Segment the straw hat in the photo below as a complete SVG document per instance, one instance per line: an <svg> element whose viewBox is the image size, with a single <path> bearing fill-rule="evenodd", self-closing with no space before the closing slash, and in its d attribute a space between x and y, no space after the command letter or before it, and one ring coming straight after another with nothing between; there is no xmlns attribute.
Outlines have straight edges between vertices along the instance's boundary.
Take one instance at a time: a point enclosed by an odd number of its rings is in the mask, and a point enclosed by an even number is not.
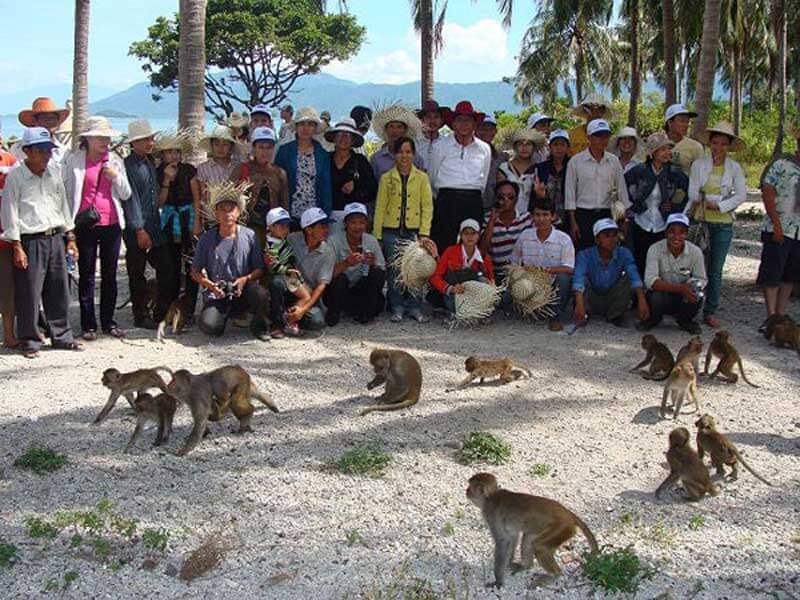
<svg viewBox="0 0 800 600"><path fill-rule="evenodd" d="M415 139L420 138L422 131L422 124L411 109L401 104L391 104L383 108L376 109L372 121L372 128L382 141L386 142L386 126L392 122L399 122L405 124L407 129L406 136Z"/></svg>
<svg viewBox="0 0 800 600"><path fill-rule="evenodd" d="M618 151L619 140L622 138L633 138L636 143L634 154L641 150L643 146L642 141L638 134L637 130L633 127L625 126L620 129L615 136L613 136L609 144L609 150L616 154Z"/></svg>
<svg viewBox="0 0 800 600"><path fill-rule="evenodd" d="M529 141L533 143L535 150L544 147L547 142L547 136L536 130L525 127L520 127L508 131L505 135L501 145L508 150L514 150L517 143L524 141Z"/></svg>
<svg viewBox="0 0 800 600"><path fill-rule="evenodd" d="M122 136L121 132L112 128L107 118L100 116L92 116L87 119L85 129L80 133L80 137L105 137L112 138Z"/></svg>
<svg viewBox="0 0 800 600"><path fill-rule="evenodd" d="M611 113L609 102L599 94L592 93L588 95L578 104L573 109L572 114L579 117L586 119L589 113L586 109L587 106L592 105L597 105L603 107L603 113L602 117L607 119L611 117L612 111Z"/></svg>
<svg viewBox="0 0 800 600"><path fill-rule="evenodd" d="M462 284L464 288L464 293L454 295L455 312L454 317L454 325L475 325L491 317L502 295L503 289L492 284L479 281L467 281Z"/></svg>
<svg viewBox="0 0 800 600"><path fill-rule="evenodd" d="M652 156L657 150L665 146L669 146L671 148L675 146L675 144L664 131L657 131L646 138L645 143L645 149L648 156Z"/></svg>
<svg viewBox="0 0 800 600"><path fill-rule="evenodd" d="M208 183L208 199L206 205L202 207L203 216L210 222L216 222L215 210L218 205L224 202L231 202L236 204L240 211L239 222L243 223L246 222L246 205L248 197L247 193L252 184L247 181L236 183L229 181Z"/></svg>
<svg viewBox="0 0 800 600"><path fill-rule="evenodd" d="M232 112L228 117L226 121L226 125L231 128L235 128L240 129L249 125L250 120L248 115L237 112Z"/></svg>
<svg viewBox="0 0 800 600"><path fill-rule="evenodd" d="M324 137L326 141L333 143L335 138L336 134L342 132L350 134L353 140L352 145L353 148L358 148L364 145L364 136L357 130L355 121L351 118L345 118L339 122L333 127L327 129L324 134Z"/></svg>
<svg viewBox="0 0 800 600"><path fill-rule="evenodd" d="M160 132L153 130L149 122L145 119L142 119L129 122L128 127L128 132L125 140L129 143L142 139L153 137Z"/></svg>
<svg viewBox="0 0 800 600"><path fill-rule="evenodd" d="M396 253L392 263L397 272L396 282L400 288L406 290L415 295L421 295L430 278L435 271L437 262L422 244L417 240L400 240L396 245Z"/></svg>
<svg viewBox="0 0 800 600"><path fill-rule="evenodd" d="M28 127L36 126L35 118L38 114L47 113L57 113L59 117L59 124L64 123L71 111L67 108L59 108L51 98L47 97L39 97L34 100L32 104L32 108L21 111L18 116L19 122Z"/></svg>
<svg viewBox="0 0 800 600"><path fill-rule="evenodd" d="M192 149L194 140L194 136L191 130L183 128L176 131L172 131L160 132L156 138L155 152L162 152L166 150L178 150L187 155Z"/></svg>
<svg viewBox="0 0 800 600"><path fill-rule="evenodd" d="M206 152L211 152L211 141L214 139L218 139L228 141L235 145L238 142L230 128L224 125L217 125L210 133L203 136L199 143L199 147Z"/></svg>
<svg viewBox="0 0 800 600"><path fill-rule="evenodd" d="M552 283L552 276L543 269L534 267L509 266L507 270L506 285L515 306L522 316L535 319L547 318L556 315L553 306L557 301L558 295Z"/></svg>
<svg viewBox="0 0 800 600"><path fill-rule="evenodd" d="M293 121L296 125L302 122L311 122L315 124L318 129L322 122L316 110L312 107L303 107L298 110L293 117Z"/></svg>
<svg viewBox="0 0 800 600"><path fill-rule="evenodd" d="M707 128L696 136L697 141L698 141L705 145L709 145L711 136L716 133L727 135L731 141L731 145L729 151L734 152L745 149L746 145L742 139L734 133L732 125L726 121L720 121L715 125Z"/></svg>

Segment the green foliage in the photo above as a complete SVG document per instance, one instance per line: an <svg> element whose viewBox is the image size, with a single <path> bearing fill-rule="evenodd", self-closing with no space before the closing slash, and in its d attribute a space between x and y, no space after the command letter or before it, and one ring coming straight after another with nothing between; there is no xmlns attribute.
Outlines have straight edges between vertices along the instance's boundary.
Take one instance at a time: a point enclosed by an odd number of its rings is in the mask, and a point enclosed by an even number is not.
<svg viewBox="0 0 800 600"><path fill-rule="evenodd" d="M32 471L38 475L43 475L47 473L53 472L63 467L68 461L66 455L57 452L47 447L31 446L26 452L15 460L14 466Z"/></svg>
<svg viewBox="0 0 800 600"><path fill-rule="evenodd" d="M454 535L455 531L453 524L449 522L445 522L442 529L442 534L446 537L450 537Z"/></svg>
<svg viewBox="0 0 800 600"><path fill-rule="evenodd" d="M320 10L319 3L312 0L208 0L206 11L206 89L207 111L220 116L238 108L237 103L248 108L261 103L275 106L284 101L297 78L307 73L315 73L333 60L346 60L358 51L367 31L358 24L354 16L347 14L327 14ZM147 39L132 43L128 52L143 62L142 69L149 74L150 84L159 91L177 87L179 25L177 14L171 18L159 17L149 29ZM211 70L222 70L211 77Z"/></svg>
<svg viewBox="0 0 800 600"><path fill-rule="evenodd" d="M64 589L69 588L72 583L76 581L79 577L79 573L76 571L69 571L64 574Z"/></svg>
<svg viewBox="0 0 800 600"><path fill-rule="evenodd" d="M363 544L363 540L361 535L358 530L350 530L346 532L346 544L351 547L357 544Z"/></svg>
<svg viewBox="0 0 800 600"><path fill-rule="evenodd" d="M588 553L584 555L583 571L585 575L595 586L610 592L619 592L634 593L642 581L651 577L655 571L644 566L639 558L630 547L616 550L609 550L604 547L600 552L594 555Z"/></svg>
<svg viewBox="0 0 800 600"><path fill-rule="evenodd" d="M0 568L6 568L12 565L16 561L18 550L15 545L2 542L0 542Z"/></svg>
<svg viewBox="0 0 800 600"><path fill-rule="evenodd" d="M158 529L145 529L142 534L142 541L145 547L151 550L155 550L161 552L165 550L169 540L170 535L168 531L162 527Z"/></svg>
<svg viewBox="0 0 800 600"><path fill-rule="evenodd" d="M529 471L530 475L536 477L546 477L550 473L551 469L550 465L542 463L535 463Z"/></svg>
<svg viewBox="0 0 800 600"><path fill-rule="evenodd" d="M462 463L467 464L479 462L483 462L495 465L504 464L509 458L511 451L511 446L500 438L488 432L471 432L464 442L460 452L459 458Z"/></svg>
<svg viewBox="0 0 800 600"><path fill-rule="evenodd" d="M383 475L386 468L391 461L391 456L382 450L381 442L372 441L361 444L345 452L336 463L337 467L342 473L354 475L361 475L375 477L379 477Z"/></svg>
<svg viewBox="0 0 800 600"><path fill-rule="evenodd" d="M689 528L693 530L697 530L701 528L705 525L705 518L701 515L693 515L690 519L688 524Z"/></svg>
<svg viewBox="0 0 800 600"><path fill-rule="evenodd" d="M24 520L24 523L28 531L28 535L32 538L37 539L53 539L57 537L61 529L38 517L29 517Z"/></svg>

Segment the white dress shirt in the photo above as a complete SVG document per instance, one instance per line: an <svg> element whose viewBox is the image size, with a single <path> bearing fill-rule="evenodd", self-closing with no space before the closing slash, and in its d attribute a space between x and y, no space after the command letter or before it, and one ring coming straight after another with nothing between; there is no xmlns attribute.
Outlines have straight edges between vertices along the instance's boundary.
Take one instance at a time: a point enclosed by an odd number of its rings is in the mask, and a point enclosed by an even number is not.
<svg viewBox="0 0 800 600"><path fill-rule="evenodd" d="M661 192L660 187L657 182L650 194L645 200L646 208L643 212L635 215L634 220L639 227L647 232L656 233L666 230L666 222L659 209L661 202Z"/></svg>
<svg viewBox="0 0 800 600"><path fill-rule="evenodd" d="M553 227L549 235L545 240L541 241L535 228L527 229L521 233L515 244L510 263L523 266L534 266L542 268L559 267L568 267L574 270L575 258L575 252L573 242L567 234Z"/></svg>
<svg viewBox="0 0 800 600"><path fill-rule="evenodd" d="M591 154L587 148L573 157L568 161L565 177L564 190L565 210L574 210L578 208L593 210L600 209L611 209L611 193L614 189L626 209L630 207L627 187L622 167L617 156L605 151L602 159L598 161Z"/></svg>
<svg viewBox="0 0 800 600"><path fill-rule="evenodd" d="M491 149L489 145L477 138L473 138L472 142L466 146L461 145L454 134L444 138L441 142L434 145L429 168L429 175L434 192L446 188L469 190L484 191L487 183L491 167Z"/></svg>
<svg viewBox="0 0 800 600"><path fill-rule="evenodd" d="M0 207L0 221L4 226L3 238L12 241L19 241L21 235L41 233L52 228L60 228L67 231L74 229L72 214L72 205L67 197L61 176L60 165L49 163L42 176L34 175L23 161L19 167L13 170L6 179L3 201Z"/></svg>
<svg viewBox="0 0 800 600"><path fill-rule="evenodd" d="M434 147L442 142L447 137L440 134L432 140L423 134L416 142L416 154L421 158L423 171L429 171Z"/></svg>

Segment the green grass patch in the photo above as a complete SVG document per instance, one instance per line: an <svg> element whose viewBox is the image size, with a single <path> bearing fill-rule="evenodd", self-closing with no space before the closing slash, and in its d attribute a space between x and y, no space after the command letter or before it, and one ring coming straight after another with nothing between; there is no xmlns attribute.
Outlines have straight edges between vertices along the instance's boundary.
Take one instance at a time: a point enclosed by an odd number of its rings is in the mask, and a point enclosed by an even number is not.
<svg viewBox="0 0 800 600"><path fill-rule="evenodd" d="M68 461L66 455L57 452L47 447L32 446L22 455L15 460L14 466L32 471L38 475L42 475L56 471L63 467Z"/></svg>
<svg viewBox="0 0 800 600"><path fill-rule="evenodd" d="M347 546L351 547L357 545L363 545L363 540L361 535L358 530L348 530L345 535L346 535L345 539Z"/></svg>
<svg viewBox="0 0 800 600"><path fill-rule="evenodd" d="M467 464L482 462L494 465L504 464L510 456L511 452L511 446L499 437L487 432L470 432L464 442L459 455L460 462Z"/></svg>
<svg viewBox="0 0 800 600"><path fill-rule="evenodd" d="M551 466L543 463L536 463L530 468L529 472L530 476L542 478L550 474L551 470Z"/></svg>
<svg viewBox="0 0 800 600"><path fill-rule="evenodd" d="M689 528L696 531L701 528L705 525L705 518L701 515L693 515L690 519L688 524Z"/></svg>
<svg viewBox="0 0 800 600"><path fill-rule="evenodd" d="M336 463L338 470L345 474L375 477L380 477L384 474L385 470L391 461L391 456L383 450L381 442L372 441L358 445L342 454Z"/></svg>
<svg viewBox="0 0 800 600"><path fill-rule="evenodd" d="M594 555L588 553L584 555L583 571L585 575L596 587L601 588L608 592L619 592L632 593L636 592L640 583L653 575L654 571L643 564L639 558L630 547L616 550L610 550L603 547L600 552Z"/></svg>
<svg viewBox="0 0 800 600"><path fill-rule="evenodd" d="M142 542L147 549L162 552L165 550L169 541L170 534L167 530L163 528L157 529L145 529L142 534Z"/></svg>
<svg viewBox="0 0 800 600"><path fill-rule="evenodd" d="M6 568L11 566L17 559L18 550L15 545L2 542L0 542L0 568Z"/></svg>
<svg viewBox="0 0 800 600"><path fill-rule="evenodd" d="M45 520L38 517L27 517L24 521L29 536L34 539L55 539L58 535L61 529L60 528Z"/></svg>
<svg viewBox="0 0 800 600"><path fill-rule="evenodd" d="M454 535L455 533L455 529L452 523L446 521L442 528L442 534L446 537L450 537Z"/></svg>

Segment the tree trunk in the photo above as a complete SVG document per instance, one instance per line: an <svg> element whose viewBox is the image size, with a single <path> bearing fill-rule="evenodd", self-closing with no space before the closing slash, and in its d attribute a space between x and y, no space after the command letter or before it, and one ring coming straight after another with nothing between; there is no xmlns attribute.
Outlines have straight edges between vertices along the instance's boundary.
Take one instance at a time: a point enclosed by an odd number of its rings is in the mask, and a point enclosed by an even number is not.
<svg viewBox="0 0 800 600"><path fill-rule="evenodd" d="M738 135L741 126L742 112L741 108L742 96L742 85L743 57L739 49L735 49L733 59L733 79L731 83L731 119L735 133Z"/></svg>
<svg viewBox="0 0 800 600"><path fill-rule="evenodd" d="M434 95L434 45L433 0L420 0L420 9L421 27L420 31L421 51L421 107L425 101L433 99Z"/></svg>
<svg viewBox="0 0 800 600"><path fill-rule="evenodd" d="M663 39L665 98L666 104L668 106L677 102L675 63L675 55L676 51L675 42L675 21L673 4L673 0L662 0L662 25L663 29L662 34Z"/></svg>
<svg viewBox="0 0 800 600"><path fill-rule="evenodd" d="M773 10L775 11L777 28L776 35L778 39L778 59L779 113L778 130L773 155L773 159L783 152L783 145L787 104L787 76L786 72L787 56L786 48L787 44L787 23L785 5L784 0L775 0L772 4Z"/></svg>
<svg viewBox="0 0 800 600"><path fill-rule="evenodd" d="M196 135L200 135L204 129L205 113L205 72L206 68L205 49L205 26L206 0L180 0L179 43L179 127L192 130ZM199 157L192 156L190 160L197 161Z"/></svg>
<svg viewBox="0 0 800 600"><path fill-rule="evenodd" d="M79 141L79 135L85 128L89 110L88 87L88 62L90 15L90 0L75 0L74 42L73 81L72 99L72 147L77 149Z"/></svg>
<svg viewBox="0 0 800 600"><path fill-rule="evenodd" d="M576 103L582 101L584 97L583 82L583 76L584 62L583 51L581 47L578 47L576 51L575 66L575 72L576 78L575 82L576 98Z"/></svg>
<svg viewBox="0 0 800 600"><path fill-rule="evenodd" d="M628 125L635 128L637 121L637 114L638 104L641 92L641 60L639 48L639 0L630 0L630 24L631 30L630 34L631 44L631 71L630 94L628 121Z"/></svg>
<svg viewBox="0 0 800 600"><path fill-rule="evenodd" d="M698 116L694 121L692 134L695 136L706 129L708 123L709 113L711 109L715 80L717 56L720 40L720 30L721 0L705 0L705 7L703 21L703 28L701 40L701 48L697 78L695 104Z"/></svg>

